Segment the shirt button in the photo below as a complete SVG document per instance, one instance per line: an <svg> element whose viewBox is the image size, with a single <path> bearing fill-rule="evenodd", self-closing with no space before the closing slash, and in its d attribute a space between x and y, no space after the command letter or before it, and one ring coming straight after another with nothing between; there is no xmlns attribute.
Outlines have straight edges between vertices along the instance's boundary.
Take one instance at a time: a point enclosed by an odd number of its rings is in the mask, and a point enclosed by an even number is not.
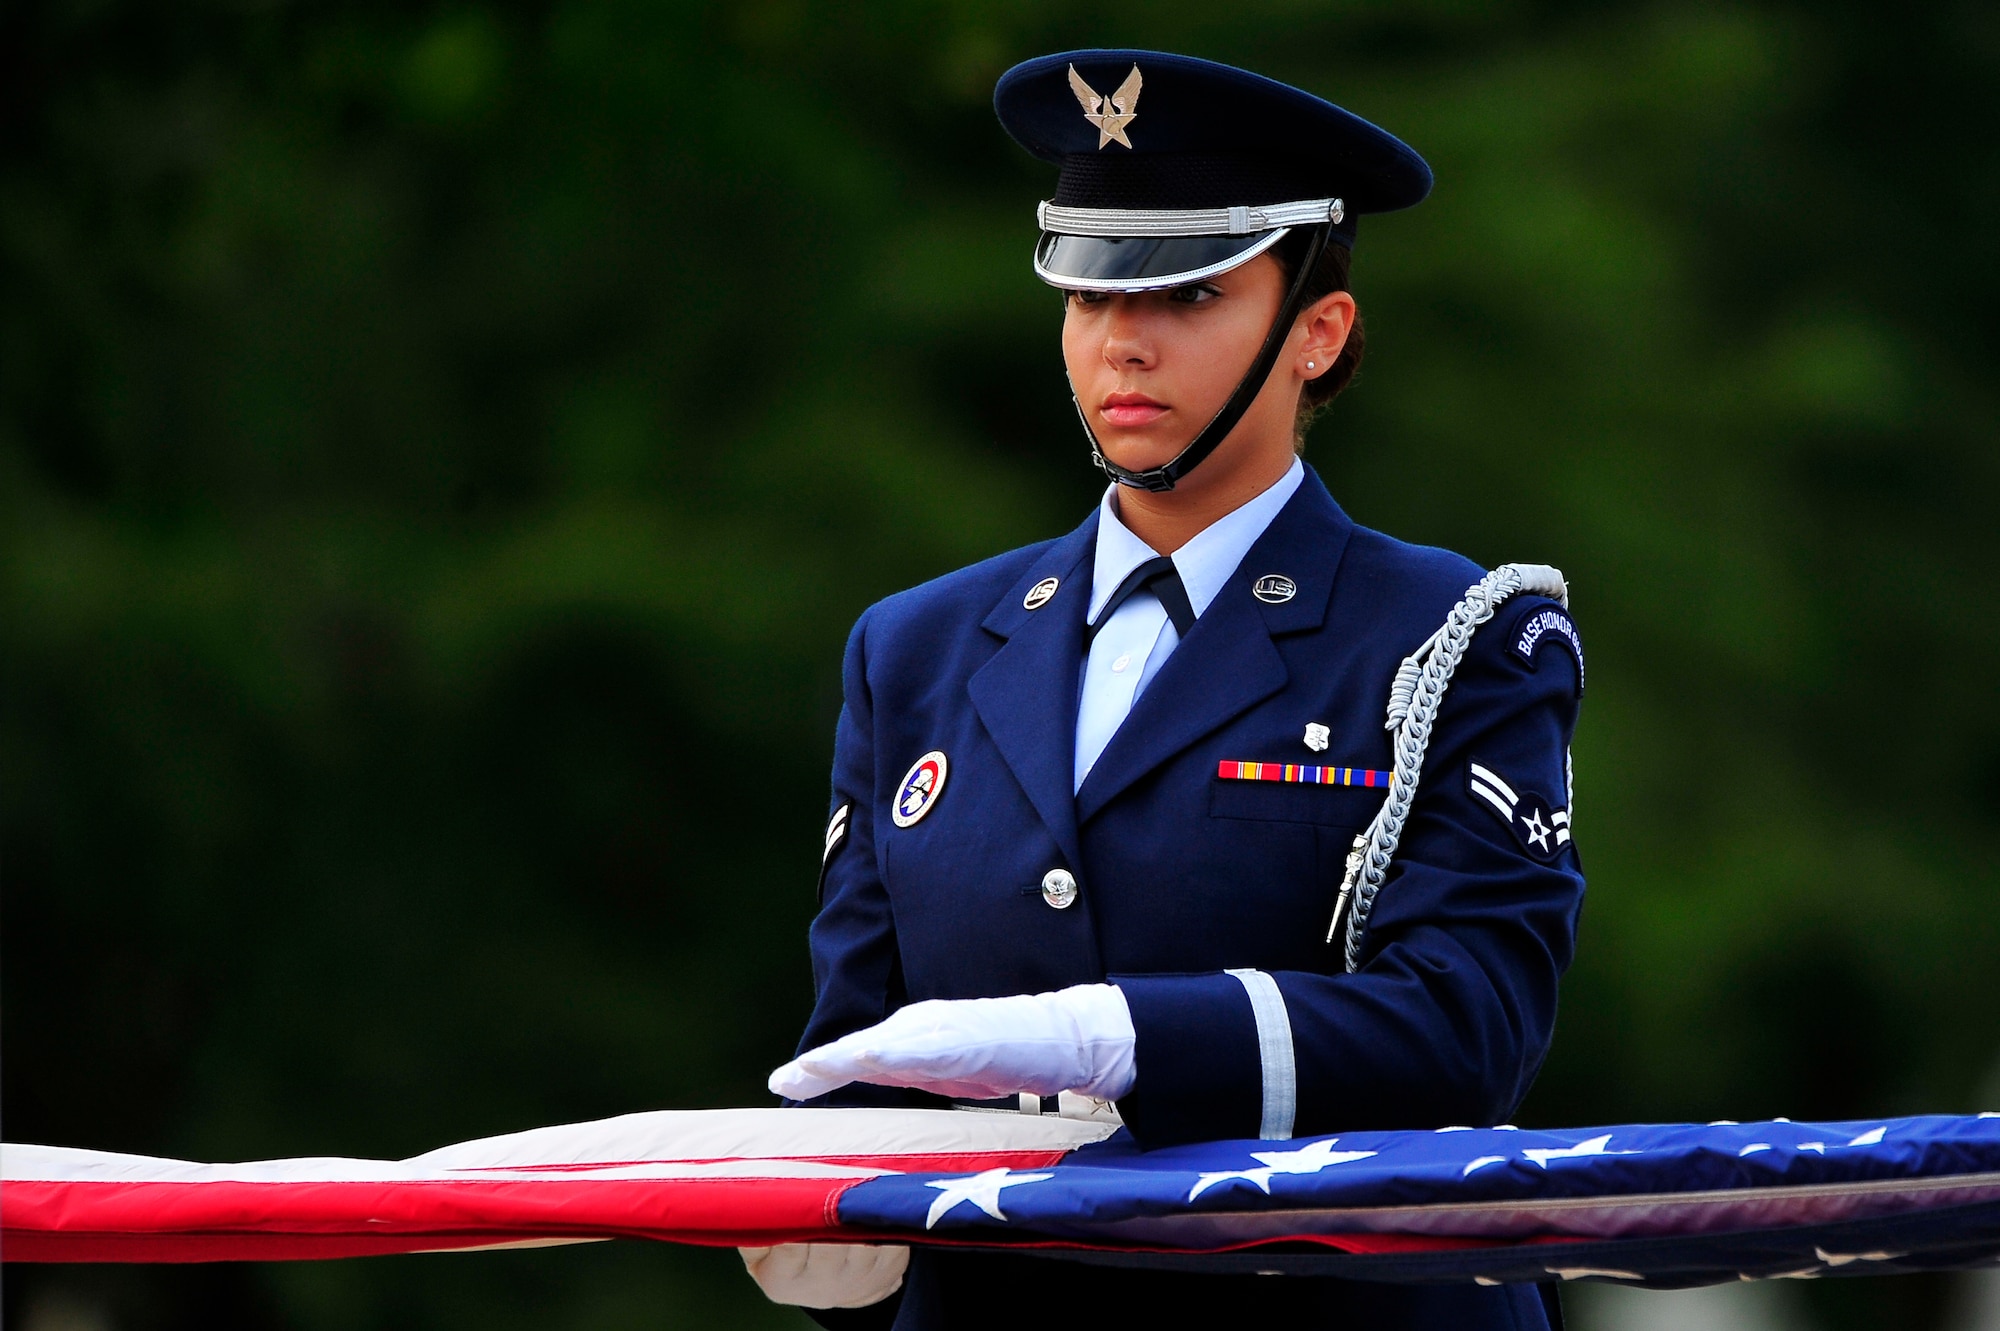
<svg viewBox="0 0 2000 1331"><path fill-rule="evenodd" d="M1077 899L1078 889L1074 876L1066 869L1056 868L1048 871L1042 881L1042 895L1049 906L1058 910L1068 908Z"/></svg>
<svg viewBox="0 0 2000 1331"><path fill-rule="evenodd" d="M1113 673L1121 673L1126 670L1131 661L1131 657L1129 653L1121 655L1112 662L1110 668Z"/></svg>

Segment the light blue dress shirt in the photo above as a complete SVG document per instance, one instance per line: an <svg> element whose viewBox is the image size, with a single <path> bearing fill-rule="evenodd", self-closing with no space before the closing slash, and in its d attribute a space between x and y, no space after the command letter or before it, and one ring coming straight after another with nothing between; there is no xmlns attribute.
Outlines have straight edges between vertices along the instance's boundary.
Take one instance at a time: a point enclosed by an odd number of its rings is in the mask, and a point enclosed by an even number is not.
<svg viewBox="0 0 2000 1331"><path fill-rule="evenodd" d="M1073 789L1078 789L1142 692L1181 640L1161 602L1149 589L1130 596L1096 635L1085 664L1076 732ZM1295 458L1287 472L1264 492L1205 528L1171 556L1197 617L1201 616L1303 480L1303 464ZM1093 621L1129 572L1159 554L1122 524L1117 507L1118 484L1109 485L1102 500L1088 618Z"/></svg>

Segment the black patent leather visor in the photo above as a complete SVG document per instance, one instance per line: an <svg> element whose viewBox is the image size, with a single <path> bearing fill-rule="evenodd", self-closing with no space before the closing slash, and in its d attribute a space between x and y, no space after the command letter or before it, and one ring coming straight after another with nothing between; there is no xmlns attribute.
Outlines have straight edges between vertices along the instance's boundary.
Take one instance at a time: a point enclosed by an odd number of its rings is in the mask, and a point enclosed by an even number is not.
<svg viewBox="0 0 2000 1331"><path fill-rule="evenodd" d="M1241 235L1116 238L1043 233L1035 251L1034 268L1041 280L1062 289L1126 292L1163 289L1203 280L1234 268L1264 252L1287 234L1289 227Z"/></svg>

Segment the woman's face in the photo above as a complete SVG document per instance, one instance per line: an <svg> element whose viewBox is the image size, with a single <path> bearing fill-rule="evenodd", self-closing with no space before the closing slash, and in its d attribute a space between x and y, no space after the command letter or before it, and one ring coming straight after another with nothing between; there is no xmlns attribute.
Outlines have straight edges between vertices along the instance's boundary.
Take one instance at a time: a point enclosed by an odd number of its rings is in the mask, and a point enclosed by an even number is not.
<svg viewBox="0 0 2000 1331"><path fill-rule="evenodd" d="M1100 447L1113 463L1136 470L1163 465L1183 450L1221 408L1256 356L1284 298L1285 274L1273 257L1263 255L1233 270L1202 282L1162 291L1125 294L1072 292L1066 302L1062 346L1073 390ZM1305 379L1329 369L1351 322L1352 300L1336 292L1307 310L1255 402L1207 469L1227 466L1223 454L1281 448L1289 458L1299 390ZM1329 306L1338 331L1330 352L1322 307Z"/></svg>

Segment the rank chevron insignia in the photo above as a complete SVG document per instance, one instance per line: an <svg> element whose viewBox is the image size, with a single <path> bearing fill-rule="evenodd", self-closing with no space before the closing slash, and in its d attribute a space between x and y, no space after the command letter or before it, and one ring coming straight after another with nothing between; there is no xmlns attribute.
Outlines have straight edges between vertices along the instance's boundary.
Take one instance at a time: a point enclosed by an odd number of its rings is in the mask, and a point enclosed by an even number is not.
<svg viewBox="0 0 2000 1331"><path fill-rule="evenodd" d="M1468 793L1484 803L1506 824L1524 850L1544 861L1553 860L1572 840L1569 810L1555 807L1551 801L1531 790L1516 791L1515 786L1491 768L1474 761L1468 765L1466 788Z"/></svg>
<svg viewBox="0 0 2000 1331"><path fill-rule="evenodd" d="M1086 120L1100 131L1099 150L1115 142L1129 149L1133 146L1126 134L1125 129L1136 117L1136 105L1142 85L1142 75L1135 63L1129 74L1108 99L1098 94L1070 65L1068 75L1071 88L1083 108Z"/></svg>

